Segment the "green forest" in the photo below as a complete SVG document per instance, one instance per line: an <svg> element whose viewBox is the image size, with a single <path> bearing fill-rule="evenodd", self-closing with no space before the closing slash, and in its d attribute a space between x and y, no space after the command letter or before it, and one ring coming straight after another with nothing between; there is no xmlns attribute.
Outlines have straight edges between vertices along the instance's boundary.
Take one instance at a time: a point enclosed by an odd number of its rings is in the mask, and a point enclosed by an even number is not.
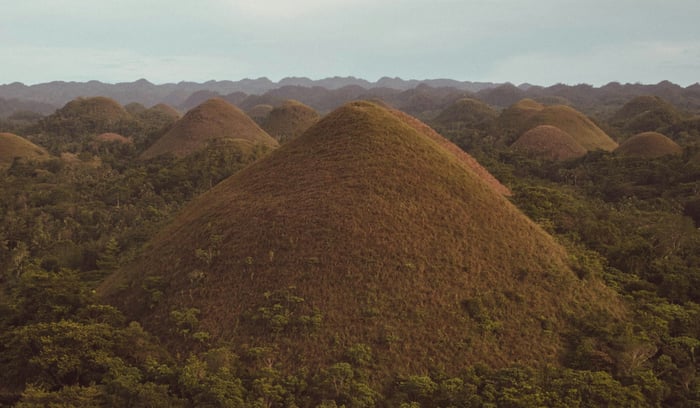
<svg viewBox="0 0 700 408"><path fill-rule="evenodd" d="M622 321L603 315L576 316L558 364L539 366L514 364L498 369L481 364L467 365L459 372L445 372L440 366L378 383L372 373L378 369L378 350L367 344L354 344L337 363L318 369L300 366L293 373L276 366L264 347L239 348L213 338L199 326L201 311L195 308L172 309L167 323L172 337L189 346L175 351L112 305L102 303L96 291L103 279L137 259L145 244L191 200L267 154L271 148L258 146L248 150L215 141L186 158L166 155L143 161L138 156L173 125L172 118L131 107L131 113L113 124L28 114L0 122L0 132L13 132L46 149L51 158L40 160L17 158L0 170L0 405L23 407L113 406L118 407L407 407L699 407L700 399L700 128L694 120L646 117L633 123L595 121L618 142L642 130L662 132L683 146L683 153L652 158L624 156L599 149L568 160L551 160L509 148L509 134L490 120L458 124L433 123L434 129L472 155L513 193L508 199L566 248L580 278L596 277L619 294L630 313ZM305 300L290 292L268 294L255 319L275 330L322 323L323 309L314 314L295 313L295 306ZM146 302L160 302L163 282L154 277L143 284ZM95 136L109 130L130 138L131 142L95 142ZM198 248L203 263L213 254ZM471 304L474 313L483 313L482 306Z"/></svg>

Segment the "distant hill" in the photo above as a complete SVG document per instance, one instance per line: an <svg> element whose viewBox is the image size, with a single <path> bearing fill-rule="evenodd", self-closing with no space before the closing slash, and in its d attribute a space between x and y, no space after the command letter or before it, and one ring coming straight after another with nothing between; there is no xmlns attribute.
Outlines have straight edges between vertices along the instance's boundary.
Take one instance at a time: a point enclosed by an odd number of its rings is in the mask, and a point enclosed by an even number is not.
<svg viewBox="0 0 700 408"><path fill-rule="evenodd" d="M213 98L187 112L181 119L174 123L170 130L139 156L143 159L148 159L164 154L171 154L179 157L183 157L203 148L210 142L223 139L240 139L255 144L263 144L269 146L276 146L277 142L263 130L251 119L239 109L220 98Z"/></svg>
<svg viewBox="0 0 700 408"><path fill-rule="evenodd" d="M256 123L261 124L265 121L270 113L274 108L272 105L266 104L258 104L246 111L246 114L253 119Z"/></svg>
<svg viewBox="0 0 700 408"><path fill-rule="evenodd" d="M108 132L120 132L124 128L128 128L135 118L129 113L119 103L112 99L104 97L92 97L90 98L79 98L71 101L41 121L42 127L47 132L66 135L96 134Z"/></svg>
<svg viewBox="0 0 700 408"><path fill-rule="evenodd" d="M444 110L435 118L431 122L443 127L462 128L474 128L478 129L487 128L491 126L498 116L498 112L486 104L478 100L470 98L462 98L457 101Z"/></svg>
<svg viewBox="0 0 700 408"><path fill-rule="evenodd" d="M31 160L47 160L50 156L46 150L17 135L10 133L0 133L0 169L5 168L10 166L16 158Z"/></svg>
<svg viewBox="0 0 700 408"><path fill-rule="evenodd" d="M109 278L98 292L157 335L175 351L190 347L186 340L168 330L174 312L198 309L199 329L245 353L266 349L268 358L281 370L313 369L340 361L350 347L369 346L373 355L372 382L437 369L452 373L479 361L495 368L522 362L557 364L564 331L569 327L569 318L593 311L605 314L620 312L617 298L595 279L582 280L571 270L565 250L450 151L447 140L438 141L419 130L421 123L376 104L356 101L330 113L308 131L213 188L186 207L173 222L152 239L141 257Z"/></svg>
<svg viewBox="0 0 700 408"><path fill-rule="evenodd" d="M112 143L129 144L133 144L132 140L129 139L119 134L115 133L103 133L95 137L95 141L101 143Z"/></svg>
<svg viewBox="0 0 700 408"><path fill-rule="evenodd" d="M648 158L652 158L670 155L678 155L682 154L683 150L678 144L661 133L655 132L644 132L626 139L615 151L615 153L625 156Z"/></svg>
<svg viewBox="0 0 700 408"><path fill-rule="evenodd" d="M612 124L622 128L627 131L634 133L656 131L679 122L683 119L681 113L672 105L660 97L656 96L645 95L636 97L629 101L624 106L614 113L610 120Z"/></svg>
<svg viewBox="0 0 700 408"><path fill-rule="evenodd" d="M522 134L512 145L514 149L526 152L536 156L552 160L566 160L582 156L586 154L587 150L582 146L568 133L554 126L548 125L540 125Z"/></svg>
<svg viewBox="0 0 700 408"><path fill-rule="evenodd" d="M568 106L562 105L545 106L530 99L520 101L502 112L498 121L500 126L509 133L508 138L516 139L526 131L541 125L549 125L557 127L572 136L576 142L589 151L597 149L611 151L617 147L617 143L613 140L600 128L582 113ZM510 139L505 141L509 143Z"/></svg>
<svg viewBox="0 0 700 408"><path fill-rule="evenodd" d="M281 106L276 107L271 110L265 118L261 127L269 134L280 142L284 142L297 137L303 133L320 119L320 115L312 108L300 102L292 100L288 100Z"/></svg>

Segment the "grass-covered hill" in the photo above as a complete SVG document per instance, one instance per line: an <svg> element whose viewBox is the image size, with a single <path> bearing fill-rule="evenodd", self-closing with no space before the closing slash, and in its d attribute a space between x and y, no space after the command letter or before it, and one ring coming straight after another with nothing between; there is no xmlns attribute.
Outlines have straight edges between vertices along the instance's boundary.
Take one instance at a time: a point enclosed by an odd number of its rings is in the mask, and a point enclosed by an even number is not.
<svg viewBox="0 0 700 408"><path fill-rule="evenodd" d="M141 159L148 159L165 154L171 154L177 157L187 156L206 147L211 142L223 139L241 139L247 143L260 144L268 146L276 146L277 142L246 115L241 110L220 98L212 98L187 112L182 118L173 124L171 128L145 151L141 155Z"/></svg>
<svg viewBox="0 0 700 408"><path fill-rule="evenodd" d="M43 131L59 135L78 135L90 133L95 134L110 132L120 132L131 125L134 119L126 109L113 99L102 97L92 97L88 98L78 98L69 102L63 107L47 117L42 122Z"/></svg>
<svg viewBox="0 0 700 408"><path fill-rule="evenodd" d="M510 143L515 140L526 131L541 125L548 125L555 126L569 134L583 147L588 151L599 150L612 151L617 147L617 143L613 140L591 120L580 112L568 106L562 105L545 106L533 100L524 99L501 112L498 122L505 132L506 142Z"/></svg>
<svg viewBox="0 0 700 408"><path fill-rule="evenodd" d="M462 98L457 101L444 110L435 118L430 123L443 128L451 128L482 129L490 127L498 116L498 112L486 104L478 100L471 98Z"/></svg>
<svg viewBox="0 0 700 408"><path fill-rule="evenodd" d="M264 349L269 363L286 369L315 368L340 361L349 349L373 349L374 361L371 375L376 382L397 375L424 372L436 367L452 372L479 361L497 367L521 362L558 364L563 334L570 326L570 318L594 311L604 314L621 312L617 299L594 278L581 278L572 270L567 252L447 148L449 142L428 136L419 122L370 102L355 102L334 111L302 135L219 184L190 204L148 244L142 256L107 279L99 293L158 335L175 350L191 347L193 339L172 334L172 321L181 321L188 333L226 342L245 354Z"/></svg>
<svg viewBox="0 0 700 408"><path fill-rule="evenodd" d="M31 160L44 160L50 157L47 151L43 148L36 145L22 137L11 133L0 133L0 169L11 165L16 158Z"/></svg>
<svg viewBox="0 0 700 408"><path fill-rule="evenodd" d="M670 103L658 96L645 95L633 98L613 114L609 122L627 132L638 133L652 131L656 131L679 122L682 120L682 114Z"/></svg>
<svg viewBox="0 0 700 408"><path fill-rule="evenodd" d="M288 100L282 105L274 108L268 113L261 126L265 131L280 142L284 142L297 137L303 133L320 119L320 115L312 108L300 102L293 100Z"/></svg>
<svg viewBox="0 0 700 408"><path fill-rule="evenodd" d="M547 125L540 125L522 134L511 146L516 149L532 154L536 156L552 160L565 160L582 156L586 154L587 150L576 141L571 135L555 126Z"/></svg>
<svg viewBox="0 0 700 408"><path fill-rule="evenodd" d="M629 156L647 158L652 158L670 155L681 155L683 151L682 147L666 136L657 132L644 132L635 135L625 140L614 152L624 156Z"/></svg>
<svg viewBox="0 0 700 408"><path fill-rule="evenodd" d="M274 108L272 105L266 104L259 104L246 111L246 114L254 120L257 124L262 124L270 113Z"/></svg>

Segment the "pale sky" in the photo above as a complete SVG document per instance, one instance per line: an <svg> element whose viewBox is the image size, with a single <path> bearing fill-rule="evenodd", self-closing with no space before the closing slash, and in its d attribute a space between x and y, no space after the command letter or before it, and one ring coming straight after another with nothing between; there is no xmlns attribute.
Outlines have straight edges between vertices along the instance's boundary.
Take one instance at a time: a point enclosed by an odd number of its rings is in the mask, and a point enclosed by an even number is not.
<svg viewBox="0 0 700 408"><path fill-rule="evenodd" d="M686 86L700 81L700 0L288 0L1 0L0 22L0 83L22 82L32 84L56 80L79 81L128 82L143 78L155 83L187 81L235 80L265 76L275 81L288 76L303 76L315 79L333 76L354 76L373 81L383 76L417 79L451 78L459 80L528 83L542 85L587 83L599 86L612 81L652 83L668 80Z"/></svg>

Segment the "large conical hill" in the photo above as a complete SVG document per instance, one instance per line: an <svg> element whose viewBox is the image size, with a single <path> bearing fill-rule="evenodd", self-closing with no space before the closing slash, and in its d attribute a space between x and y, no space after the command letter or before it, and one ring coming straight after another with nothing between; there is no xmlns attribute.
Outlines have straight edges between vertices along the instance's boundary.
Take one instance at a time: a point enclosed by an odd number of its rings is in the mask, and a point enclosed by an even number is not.
<svg viewBox="0 0 700 408"><path fill-rule="evenodd" d="M562 105L545 106L531 100L523 100L503 111L499 118L499 123L502 128L513 137L512 142L525 132L540 125L551 125L563 130L574 138L576 142L589 151L596 150L612 151L617 147L617 143L612 139L592 121L582 113L568 106Z"/></svg>
<svg viewBox="0 0 700 408"><path fill-rule="evenodd" d="M300 102L293 100L288 100L282 105L272 109L262 124L262 128L269 134L280 142L284 142L297 137L303 133L320 119L320 115L312 108Z"/></svg>
<svg viewBox="0 0 700 408"><path fill-rule="evenodd" d="M548 125L540 125L524 133L511 145L514 149L526 152L536 156L552 160L566 160L582 156L586 154L587 150L582 146L568 133L554 126Z"/></svg>
<svg viewBox="0 0 700 408"><path fill-rule="evenodd" d="M202 149L212 142L223 139L240 139L250 142L275 147L278 143L255 123L252 119L236 107L220 98L212 98L187 112L181 119L174 123L170 129L145 151L140 155L143 160L166 154L171 154L177 157L184 157L194 152Z"/></svg>
<svg viewBox="0 0 700 408"><path fill-rule="evenodd" d="M497 367L518 362L556 363L569 317L595 309L616 310L616 300L596 279L579 279L568 266L567 254L554 240L462 162L461 158L390 110L368 102L358 102L336 109L302 135L227 179L191 203L151 241L136 262L110 276L99 292L178 350L189 344L168 329L174 312L198 308L199 328L218 340L224 340L245 355L246 350L269 350L268 361L284 369L315 368L341 361L349 347L366 344L372 350L375 381L393 375L423 373L432 368L454 372L472 363L483 362Z"/></svg>
<svg viewBox="0 0 700 408"><path fill-rule="evenodd" d="M632 157L649 158L653 158L671 155L681 155L683 151L682 147L666 136L657 132L644 132L635 135L625 140L614 152L624 156Z"/></svg>
<svg viewBox="0 0 700 408"><path fill-rule="evenodd" d="M50 156L45 149L36 145L23 137L10 133L0 133L0 168L4 168L10 166L16 158L26 159L27 160L47 160Z"/></svg>

